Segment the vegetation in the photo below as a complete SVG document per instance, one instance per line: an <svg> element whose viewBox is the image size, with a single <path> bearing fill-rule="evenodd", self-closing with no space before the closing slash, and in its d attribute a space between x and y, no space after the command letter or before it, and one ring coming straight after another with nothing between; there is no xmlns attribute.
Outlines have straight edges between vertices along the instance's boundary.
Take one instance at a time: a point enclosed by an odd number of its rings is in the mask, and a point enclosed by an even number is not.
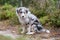
<svg viewBox="0 0 60 40"><path fill-rule="evenodd" d="M33 35L23 35L19 37L15 38L9 37L11 36L6 36L0 35L0 40L40 40L40 37L35 38L33 37L31 36Z"/></svg>
<svg viewBox="0 0 60 40"><path fill-rule="evenodd" d="M0 35L0 40L26 40L25 36L23 39L23 37L17 38L13 38L15 39L11 38L13 37L7 36Z"/></svg>
<svg viewBox="0 0 60 40"><path fill-rule="evenodd" d="M11 37L7 36L0 35L0 40L13 40Z"/></svg>
<svg viewBox="0 0 60 40"><path fill-rule="evenodd" d="M24 7L28 7L33 14L37 16L43 25L47 24L45 23L50 23L49 27L51 25L52 26L59 27L60 25L60 5L59 0L22 0L22 3ZM21 5L21 0L0 0L0 21L9 19L10 20L10 24L19 24L18 19L15 13L15 11L16 7L21 6L20 3Z"/></svg>

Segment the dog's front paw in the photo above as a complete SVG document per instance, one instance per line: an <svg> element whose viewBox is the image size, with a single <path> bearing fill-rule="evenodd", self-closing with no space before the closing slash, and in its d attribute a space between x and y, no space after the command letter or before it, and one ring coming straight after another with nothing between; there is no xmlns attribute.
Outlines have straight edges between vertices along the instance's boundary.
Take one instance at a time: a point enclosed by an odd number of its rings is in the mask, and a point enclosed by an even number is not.
<svg viewBox="0 0 60 40"><path fill-rule="evenodd" d="M36 32L28 32L25 34L30 34L28 35L33 34Z"/></svg>
<svg viewBox="0 0 60 40"><path fill-rule="evenodd" d="M23 31L20 33L24 34L26 32Z"/></svg>

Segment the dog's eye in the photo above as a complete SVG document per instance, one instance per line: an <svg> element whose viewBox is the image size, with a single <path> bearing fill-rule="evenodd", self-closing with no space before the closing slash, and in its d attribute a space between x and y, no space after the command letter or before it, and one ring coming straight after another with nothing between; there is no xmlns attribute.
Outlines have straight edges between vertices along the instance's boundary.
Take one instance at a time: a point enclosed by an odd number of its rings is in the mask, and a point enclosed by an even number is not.
<svg viewBox="0 0 60 40"><path fill-rule="evenodd" d="M22 13L21 11L20 13Z"/></svg>
<svg viewBox="0 0 60 40"><path fill-rule="evenodd" d="M26 12L27 13L28 13L27 9Z"/></svg>

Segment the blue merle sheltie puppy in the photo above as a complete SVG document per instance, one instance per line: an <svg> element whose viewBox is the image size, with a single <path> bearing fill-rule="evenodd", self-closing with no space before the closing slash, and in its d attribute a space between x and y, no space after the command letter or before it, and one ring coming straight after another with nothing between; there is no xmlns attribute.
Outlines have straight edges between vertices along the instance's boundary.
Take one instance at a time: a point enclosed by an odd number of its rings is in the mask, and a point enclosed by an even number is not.
<svg viewBox="0 0 60 40"><path fill-rule="evenodd" d="M22 28L22 32L20 33L28 32L25 34L34 34L34 33L43 31L44 32L50 33L50 31L43 28L43 27L40 23L37 17L31 13L29 9L25 7L20 7L16 9L16 14L18 17L20 24L21 22Z"/></svg>

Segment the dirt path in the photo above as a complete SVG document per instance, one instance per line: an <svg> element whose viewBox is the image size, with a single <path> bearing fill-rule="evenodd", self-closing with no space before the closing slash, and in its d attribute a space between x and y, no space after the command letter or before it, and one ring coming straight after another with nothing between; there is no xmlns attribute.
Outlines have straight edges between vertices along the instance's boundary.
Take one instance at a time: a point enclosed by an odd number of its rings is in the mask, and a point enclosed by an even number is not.
<svg viewBox="0 0 60 40"><path fill-rule="evenodd" d="M8 24L8 20L6 21L1 21L0 24L0 35L9 36L13 37L11 38L16 38L22 36L24 37L24 33L23 35L20 35L18 29L18 25L12 26ZM58 33L51 31L51 33L50 34L44 33L37 34L31 35L25 35L25 38L26 36L28 40L30 39L33 40L60 40L60 32Z"/></svg>
<svg viewBox="0 0 60 40"><path fill-rule="evenodd" d="M15 38L19 36L18 34L17 36L18 32L18 26L20 25L15 25L13 26L9 24L9 20L5 20L7 21L0 21L0 35L8 36L12 36L10 37Z"/></svg>
<svg viewBox="0 0 60 40"><path fill-rule="evenodd" d="M38 34L30 35L26 35L24 36L29 40L29 39L32 40L60 40L60 35L59 37L53 36L49 35L51 34L44 33L40 33L42 34ZM21 35L20 35L12 33L11 32L10 30L6 30L4 31L0 31L0 35L7 36L9 36L13 38L14 39L19 37L21 36L25 37L23 36L25 34Z"/></svg>
<svg viewBox="0 0 60 40"><path fill-rule="evenodd" d="M0 31L0 35L7 36L11 36L9 37L15 38L19 37L19 35L11 33L11 31L10 30L6 30L4 31Z"/></svg>

